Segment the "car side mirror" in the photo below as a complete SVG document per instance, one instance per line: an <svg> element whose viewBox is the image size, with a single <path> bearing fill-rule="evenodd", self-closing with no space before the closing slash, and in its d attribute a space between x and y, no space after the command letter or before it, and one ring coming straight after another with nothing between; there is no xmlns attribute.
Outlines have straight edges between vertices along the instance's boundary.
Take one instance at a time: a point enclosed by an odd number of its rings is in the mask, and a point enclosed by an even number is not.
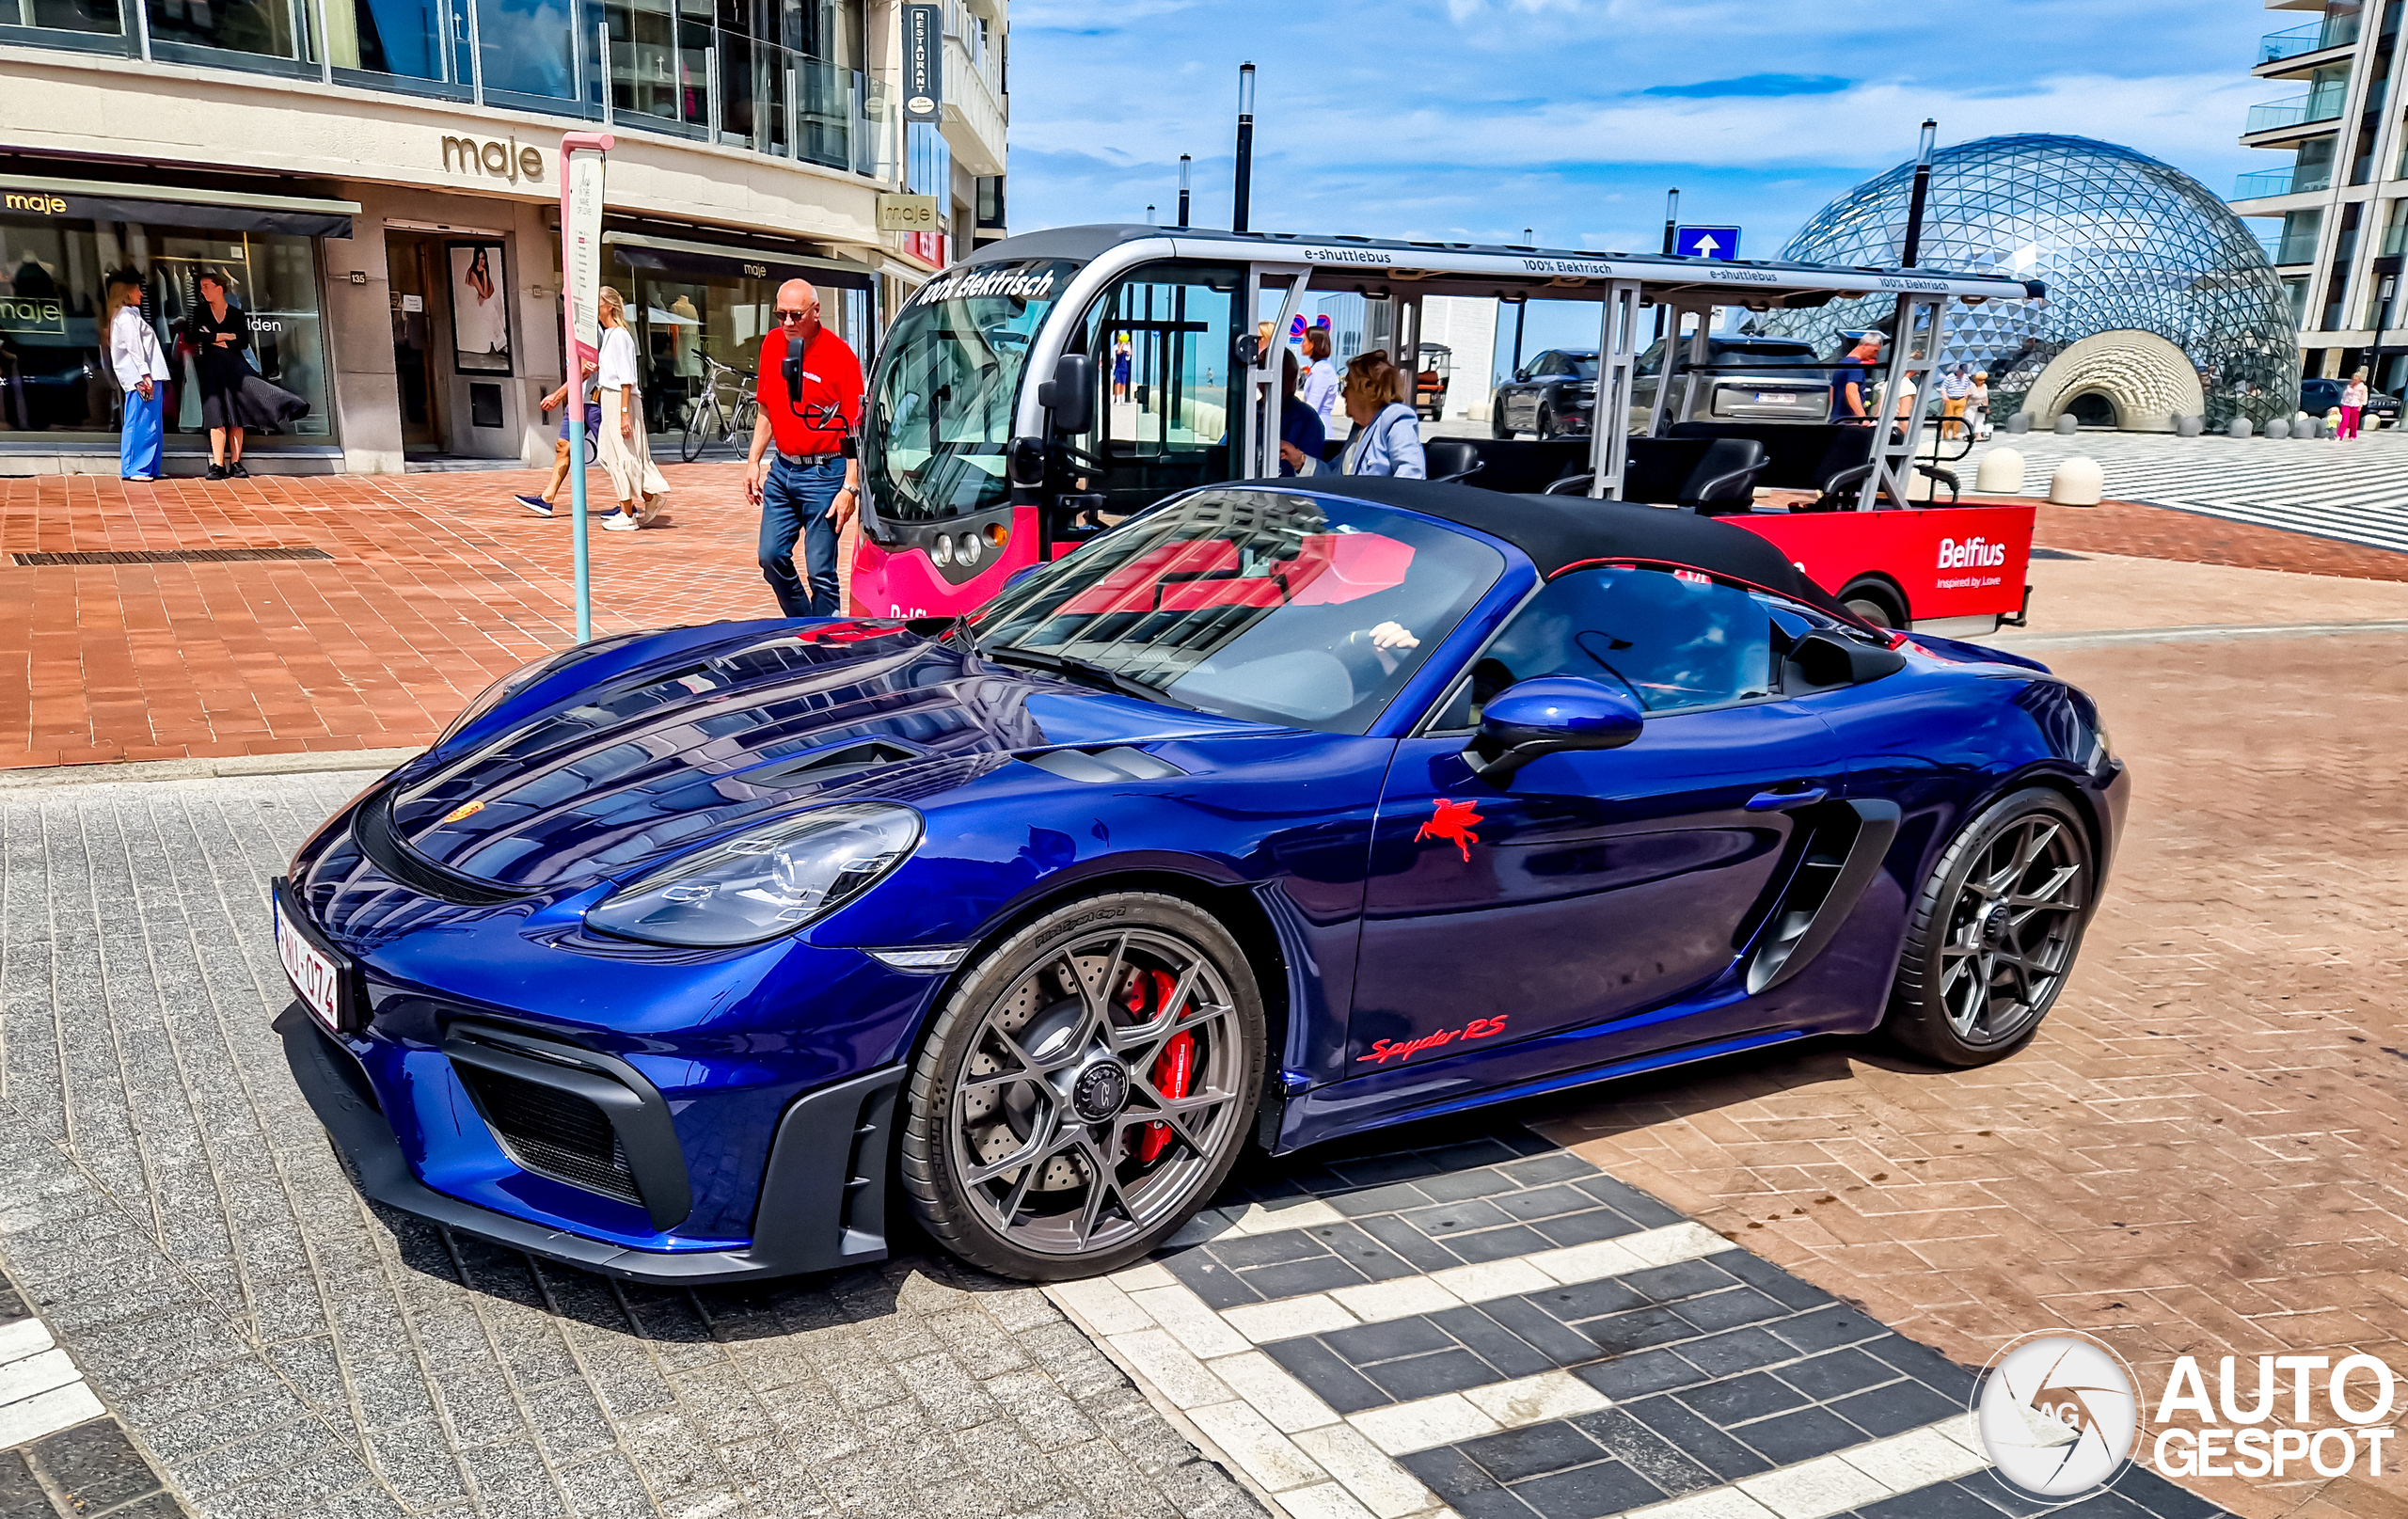
<svg viewBox="0 0 2408 1519"><path fill-rule="evenodd" d="M1098 370L1092 355L1064 354L1057 359L1052 377L1039 385L1038 401L1049 411L1052 428L1059 435L1085 432L1094 419Z"/></svg>
<svg viewBox="0 0 2408 1519"><path fill-rule="evenodd" d="M1545 755L1560 752L1614 749L1632 743L1643 731L1644 712L1630 693L1582 677L1547 675L1517 683L1484 704L1480 735L1464 753L1476 775L1501 786L1523 766Z"/></svg>
<svg viewBox="0 0 2408 1519"><path fill-rule="evenodd" d="M1894 648L1879 646L1818 629L1798 640L1788 655L1810 681L1818 686L1862 684L1890 675L1906 667L1906 656Z"/></svg>

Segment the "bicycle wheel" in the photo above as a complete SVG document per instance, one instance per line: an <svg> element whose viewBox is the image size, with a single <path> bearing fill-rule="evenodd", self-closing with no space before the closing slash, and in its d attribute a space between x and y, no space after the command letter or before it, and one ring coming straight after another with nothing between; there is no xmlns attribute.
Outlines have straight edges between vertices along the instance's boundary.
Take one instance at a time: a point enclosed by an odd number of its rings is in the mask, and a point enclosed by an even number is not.
<svg viewBox="0 0 2408 1519"><path fill-rule="evenodd" d="M758 409L756 398L748 392L740 397L728 419L725 441L734 448L748 449L757 422Z"/></svg>
<svg viewBox="0 0 2408 1519"><path fill-rule="evenodd" d="M696 403L689 412L680 449L681 460L689 463L695 461L715 434L722 428L722 422L715 391L705 391L704 397Z"/></svg>

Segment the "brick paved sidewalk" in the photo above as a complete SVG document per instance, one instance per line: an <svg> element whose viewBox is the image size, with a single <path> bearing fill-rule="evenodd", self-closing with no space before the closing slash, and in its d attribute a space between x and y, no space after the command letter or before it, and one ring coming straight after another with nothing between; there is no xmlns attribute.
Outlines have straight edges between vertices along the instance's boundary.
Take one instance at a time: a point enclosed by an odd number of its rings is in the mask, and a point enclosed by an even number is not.
<svg viewBox="0 0 2408 1519"><path fill-rule="evenodd" d="M427 743L492 678L572 641L575 599L568 518L537 518L508 497L543 486L540 471L372 477L266 477L219 483L182 479L138 486L97 476L0 480L0 767L388 748ZM644 532L590 534L596 631L776 614L755 560L758 511L743 503L739 464L670 466L669 523ZM318 548L328 561L21 566L16 554L250 549Z"/></svg>
<svg viewBox="0 0 2408 1519"><path fill-rule="evenodd" d="M2221 1355L2368 1353L2408 1365L2408 1210L2400 1113L2408 1095L2407 881L2399 841L2408 830L2408 637L2167 642L2047 655L2095 695L2135 774L2133 809L2119 859L2070 988L2031 1047L1995 1067L1959 1074L1918 1067L1870 1044L1767 1054L1563 1101L1542 1131L1956 1360L1979 1365L2011 1336L2063 1324L2098 1333L2133 1362L2144 1388L2162 1388L2175 1354L2200 1356L2212 1383ZM2210 1497L2258 1519L2396 1519L2408 1514L2408 1483L2393 1462L2377 1481L2196 1482Z"/></svg>

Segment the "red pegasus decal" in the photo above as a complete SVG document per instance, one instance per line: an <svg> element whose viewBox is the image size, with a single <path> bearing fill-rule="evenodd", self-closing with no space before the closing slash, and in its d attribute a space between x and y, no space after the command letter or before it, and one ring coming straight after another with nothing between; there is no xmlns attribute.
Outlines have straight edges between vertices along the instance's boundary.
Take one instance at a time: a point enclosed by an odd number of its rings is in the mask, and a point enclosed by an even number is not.
<svg viewBox="0 0 2408 1519"><path fill-rule="evenodd" d="M1433 838L1455 843L1464 861L1468 863L1470 845L1479 842L1474 827L1483 821L1473 801L1454 801L1438 797L1434 800L1433 816L1422 824L1415 836L1415 843Z"/></svg>

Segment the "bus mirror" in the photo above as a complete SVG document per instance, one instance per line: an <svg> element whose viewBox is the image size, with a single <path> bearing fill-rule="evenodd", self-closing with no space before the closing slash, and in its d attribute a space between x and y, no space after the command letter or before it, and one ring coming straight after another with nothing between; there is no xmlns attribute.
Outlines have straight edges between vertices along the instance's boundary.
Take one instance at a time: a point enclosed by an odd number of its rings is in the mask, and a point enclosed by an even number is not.
<svg viewBox="0 0 2408 1519"><path fill-rule="evenodd" d="M1046 449L1044 438L1034 436L1021 436L1012 440L1007 454L1009 483L1017 486L1035 487L1043 485L1045 477Z"/></svg>
<svg viewBox="0 0 2408 1519"><path fill-rule="evenodd" d="M1053 430L1058 434L1075 434L1086 431L1094 416L1097 371L1092 356L1064 353L1057 360L1051 379L1040 384L1038 401L1049 412Z"/></svg>
<svg viewBox="0 0 2408 1519"><path fill-rule="evenodd" d="M1234 355L1239 367L1251 370L1262 367L1264 359L1260 339L1256 334L1248 333L1240 336L1234 346Z"/></svg>

